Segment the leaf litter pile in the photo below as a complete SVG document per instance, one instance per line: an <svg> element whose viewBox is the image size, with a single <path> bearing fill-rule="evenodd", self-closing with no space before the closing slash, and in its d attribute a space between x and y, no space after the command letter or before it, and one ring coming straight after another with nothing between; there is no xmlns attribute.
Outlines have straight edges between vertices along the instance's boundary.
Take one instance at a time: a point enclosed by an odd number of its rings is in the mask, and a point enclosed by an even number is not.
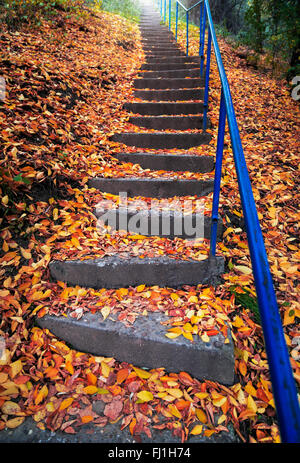
<svg viewBox="0 0 300 463"><path fill-rule="evenodd" d="M31 415L39 428L74 434L84 427L89 434L111 422L117 422L138 440L143 433L151 438L151 428L171 430L182 442L191 434L210 436L233 427L243 442L280 442L269 373L256 299L250 260L228 134L226 138L221 197L221 211L225 228L223 240L217 247L218 254L225 255L227 266L223 284L216 288L206 286L186 287L179 289L141 286L114 290L70 287L63 283L50 281L48 266L51 259L87 258L118 254L145 257L167 255L173 258L204 259L210 244L205 240L190 241L143 236L99 227L93 212L98 202L108 200L118 204L118 198L87 187L88 177L165 176L183 178L202 178L202 174L183 172L178 173L149 171L130 163L120 163L111 155L126 148L109 140L112 133L128 130L128 115L122 108L125 101L133 100L132 84L143 58L137 26L118 16L98 11L78 19L61 17L52 23L43 22L38 30L1 31L1 69L6 81L6 99L0 103L1 175L1 234L0 305L1 309L0 340L4 341L0 363L0 430L17 428ZM295 380L299 383L300 335L298 324L300 311L297 297L299 248L298 244L297 171L298 109L283 82L274 80L268 74L247 67L228 44L220 40L221 49L232 92L245 152L274 281ZM235 384L230 388L211 381L199 381L185 372L167 372L161 368L149 371L111 358L99 357L73 350L46 330L34 326L33 317L47 314L64 314L79 319L85 311L99 312L104 319L113 315L128 325L150 312L161 311L167 315L166 336L172 339L182 335L193 343L197 336L208 343L211 336L221 332L226 343L230 326L235 347ZM219 84L216 64L213 58L210 100L211 144L188 150L196 154L215 154L219 97ZM188 197L195 211L199 202L205 203L205 214L210 213L212 194L204 198ZM191 55L197 44L197 37L191 34ZM162 200L161 207L168 207L168 200Z"/></svg>

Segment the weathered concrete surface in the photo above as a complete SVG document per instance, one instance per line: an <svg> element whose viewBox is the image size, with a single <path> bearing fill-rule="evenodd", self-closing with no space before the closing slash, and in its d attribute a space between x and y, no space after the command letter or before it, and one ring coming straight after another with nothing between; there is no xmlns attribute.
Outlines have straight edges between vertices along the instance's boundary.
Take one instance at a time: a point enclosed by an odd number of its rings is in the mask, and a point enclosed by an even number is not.
<svg viewBox="0 0 300 463"><path fill-rule="evenodd" d="M198 55L197 57L191 56L172 56L171 60L170 57L166 55L167 56L160 56L158 57L154 55L153 57L147 57L147 63L151 64L160 63L164 63L172 60L172 62L179 63L198 63L199 66L200 60Z"/></svg>
<svg viewBox="0 0 300 463"><path fill-rule="evenodd" d="M134 96L143 100L150 101L176 101L199 100L203 99L204 95L204 88L198 88L196 89L181 89L159 90L153 89L145 90L134 90Z"/></svg>
<svg viewBox="0 0 300 463"><path fill-rule="evenodd" d="M167 115L194 114L198 114L202 113L203 109L203 103L186 102L182 103L172 102L164 102L160 103L154 102L139 102L135 103L124 103L124 109L128 111L136 114L147 115Z"/></svg>
<svg viewBox="0 0 300 463"><path fill-rule="evenodd" d="M187 180L163 178L141 178L135 177L113 178L107 178L93 177L95 178L90 178L88 184L90 188L95 188L108 193L118 195L122 192L127 192L129 197L140 196L144 197L163 198L178 196L190 196L194 195L201 196L205 196L213 191L214 179L204 180Z"/></svg>
<svg viewBox="0 0 300 463"><path fill-rule="evenodd" d="M103 321L101 314L92 314L88 312L80 319L52 316L47 316L36 319L36 323L42 328L47 328L56 336L69 344L77 350L103 356L112 357L121 362L126 362L137 366L151 369L164 367L168 372L176 372L185 371L200 380L208 380L220 382L227 385L232 385L234 380L234 356L231 336L228 337L229 342L225 344L225 339L221 333L210 337L210 342L203 342L198 335L194 335L194 343L182 336L175 339L170 339L165 336L167 329L161 323L169 318L163 314L156 312L140 317L129 327L112 316Z"/></svg>
<svg viewBox="0 0 300 463"><path fill-rule="evenodd" d="M180 260L162 256L155 258L143 258L135 257L121 258L117 256L111 256L102 258L82 260L54 261L49 263L51 277L56 280L65 282L71 285L79 285L84 287L101 288L116 288L134 286L145 284L149 286L158 285L162 287L166 286L173 287L179 287L183 285L214 284L218 284L221 276L224 272L224 261L223 257L209 257L204 260L199 261L193 260Z"/></svg>
<svg viewBox="0 0 300 463"><path fill-rule="evenodd" d="M135 437L132 436L127 426L124 430L121 430L121 422L113 423L109 423L103 428L96 427L92 422L80 427L79 431L74 434L70 434L60 431L53 432L47 429L42 431L37 427L37 423L29 416L21 425L14 429L7 429L0 431L0 444L15 444L19 443L34 444L82 444L86 443L95 444L112 444L108 449L115 449L114 444L132 444L130 449L134 450L140 441L141 444L162 443L174 443L181 444L181 440L173 436L172 432L166 429L161 431L150 426L152 437L148 437L143 432L141 436ZM187 442L189 444L194 444L191 450L194 457L199 451L197 444L203 444L212 443L216 444L229 443L239 443L238 437L234 432L231 426L228 432L223 432L207 437L202 435L198 436L189 435ZM93 403L93 411L101 416L105 416L100 412L98 412L104 402L96 399ZM152 451L148 457L144 453L141 459L143 463L146 461L153 462ZM101 457L106 456L104 452L101 448ZM121 448L125 451L127 446Z"/></svg>
<svg viewBox="0 0 300 463"><path fill-rule="evenodd" d="M180 212L171 210L160 210L150 209L137 211L137 208L127 208L123 207L111 209L104 206L106 205L101 205L95 208L95 214L97 218L101 220L104 225L108 225L118 230L123 230L146 236L158 236L165 237L169 239L179 238L184 239L192 239L201 238L210 239L211 231L211 217L203 215L202 213L184 214ZM219 220L217 238L220 240L223 228L221 219Z"/></svg>
<svg viewBox="0 0 300 463"><path fill-rule="evenodd" d="M171 59L169 63L159 63L151 64L145 63L141 66L141 70L157 71L164 70L179 70L186 69L199 68L199 62L184 63L172 62Z"/></svg>
<svg viewBox="0 0 300 463"><path fill-rule="evenodd" d="M163 154L147 152L125 153L118 152L111 155L123 162L127 162L136 163L145 169L158 170L183 172L182 171L196 172L200 173L211 172L214 168L215 161L213 156L201 156L185 154Z"/></svg>
<svg viewBox="0 0 300 463"><path fill-rule="evenodd" d="M140 127L151 128L149 129L160 130L170 129L177 130L184 130L197 129L201 130L203 125L203 116L154 116L150 117L130 117L129 122ZM207 125L210 126L210 124Z"/></svg>
<svg viewBox="0 0 300 463"><path fill-rule="evenodd" d="M165 71L163 70L157 71L139 72L138 76L140 77L155 78L172 78L199 77L200 75L200 68L190 69L182 69Z"/></svg>
<svg viewBox="0 0 300 463"><path fill-rule="evenodd" d="M144 89L148 88L155 89L162 89L195 88L203 86L205 80L198 78L180 78L153 79L144 78L140 79L134 79L134 87L137 89Z"/></svg>
<svg viewBox="0 0 300 463"><path fill-rule="evenodd" d="M130 146L134 146L139 148L156 149L171 149L175 148L180 149L187 149L204 144L208 144L211 139L211 134L204 132L195 133L191 132L186 133L184 132L174 132L170 133L166 132L131 132L129 133L116 133L111 138L112 141Z"/></svg>

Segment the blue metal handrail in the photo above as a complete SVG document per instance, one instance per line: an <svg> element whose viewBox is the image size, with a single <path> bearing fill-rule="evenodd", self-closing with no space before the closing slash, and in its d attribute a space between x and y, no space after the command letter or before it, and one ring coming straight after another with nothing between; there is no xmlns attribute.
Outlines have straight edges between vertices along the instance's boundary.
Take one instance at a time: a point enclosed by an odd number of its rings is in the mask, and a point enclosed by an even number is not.
<svg viewBox="0 0 300 463"><path fill-rule="evenodd" d="M218 216L224 141L226 118L228 123L243 212L259 308L273 391L282 443L300 443L300 410L295 382L293 375L279 311L263 238L255 203L249 175L246 163L228 81L222 60L208 0L202 0L188 9L178 0L176 0L176 41L178 26L178 4L187 12L187 54L188 52L188 13L191 9L200 4L200 28L199 55L204 59L204 49L206 21L208 25L207 53L205 78L204 115L207 111L209 84L209 71L211 48L212 43L217 64L221 86L221 91L214 185L210 250L210 254L215 256L216 250Z"/></svg>

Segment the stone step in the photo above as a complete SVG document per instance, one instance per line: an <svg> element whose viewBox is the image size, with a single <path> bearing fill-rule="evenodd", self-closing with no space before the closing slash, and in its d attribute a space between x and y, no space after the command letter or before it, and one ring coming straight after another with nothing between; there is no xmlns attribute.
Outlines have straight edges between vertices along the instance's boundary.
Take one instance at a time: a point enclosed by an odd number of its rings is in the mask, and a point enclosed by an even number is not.
<svg viewBox="0 0 300 463"><path fill-rule="evenodd" d="M167 46L167 47L171 45L178 46L176 41L171 39L171 37L169 40L155 39L150 39L142 38L141 41L142 45L149 46L156 46L163 47Z"/></svg>
<svg viewBox="0 0 300 463"><path fill-rule="evenodd" d="M152 45L144 45L143 50L146 53L150 51L155 52L159 52L164 51L167 53L170 51L176 51L182 55L186 56L186 54L181 50L177 44L172 42L173 43L164 46L156 45L150 46Z"/></svg>
<svg viewBox="0 0 300 463"><path fill-rule="evenodd" d="M224 257L206 257L202 260L183 260L162 256L150 258L146 257L145 258L133 257L123 258L116 256L108 256L102 258L82 260L52 261L49 265L51 277L55 280L67 283L72 286L78 285L82 287L88 287L96 289L105 288L109 289L136 286L143 284L150 286L158 285L161 287L172 287L176 288L185 285L192 285L205 284L214 285L219 283L221 275L224 273Z"/></svg>
<svg viewBox="0 0 300 463"><path fill-rule="evenodd" d="M146 27L142 27L144 28L139 28L142 38L149 38L147 37L154 38L165 38L169 39L170 38L174 38L174 34L167 29L161 29L156 27L152 28Z"/></svg>
<svg viewBox="0 0 300 463"><path fill-rule="evenodd" d="M198 335L194 335L194 343L182 336L175 339L168 339L165 335L167 331L163 323L169 319L166 315L159 313L150 313L146 316L139 317L130 327L118 320L116 316L112 316L104 320L100 314L85 313L79 320L69 317L47 315L41 318L36 318L36 322L42 329L47 329L58 338L63 340L73 348L81 352L87 352L97 356L112 357L118 361L149 369L164 368L169 372L179 373L185 371L200 381L209 380L231 386L234 381L234 352L231 334L228 335L226 344L224 336L220 333L210 337L208 342L203 342Z"/></svg>
<svg viewBox="0 0 300 463"><path fill-rule="evenodd" d="M199 78L200 76L200 68L196 68L192 69L190 68L188 69L167 70L139 72L138 76L144 78L184 78L188 77L193 78ZM203 74L204 76L204 71Z"/></svg>
<svg viewBox="0 0 300 463"><path fill-rule="evenodd" d="M186 55L182 52L181 52L174 47L175 48L165 49L160 49L158 50L149 48L147 49L144 48L143 50L145 54L146 58L151 57L163 57L168 56L168 57L172 56L173 57L177 56L179 57L183 57Z"/></svg>
<svg viewBox="0 0 300 463"><path fill-rule="evenodd" d="M214 168L214 157L201 155L201 156L189 154L170 154L162 153L164 154L144 152L134 153L123 153L115 152L112 156L125 163L129 162L140 165L143 169L159 170L181 172L185 171L202 173L211 172Z"/></svg>
<svg viewBox="0 0 300 463"><path fill-rule="evenodd" d="M182 103L178 102L164 102L160 103L154 102L139 102L135 103L125 103L123 108L127 111L135 114L146 115L151 115L155 116L160 115L176 115L187 114L185 115L194 114L201 114L203 110L203 103L186 102Z"/></svg>
<svg viewBox="0 0 300 463"><path fill-rule="evenodd" d="M204 88L198 88L196 89L182 89L160 90L134 90L134 96L143 100L148 101L175 101L202 100L204 97Z"/></svg>
<svg viewBox="0 0 300 463"><path fill-rule="evenodd" d="M183 63L172 62L171 59L169 63L159 63L151 64L145 63L141 66L141 70L157 71L170 70L181 70L188 69L199 68L199 62Z"/></svg>
<svg viewBox="0 0 300 463"><path fill-rule="evenodd" d="M184 56L172 56L172 62L177 63L198 63L199 66L200 61L199 56L188 56L190 57ZM170 61L170 57L167 55L163 55L165 56L153 57L149 56L148 55L146 64L165 64L165 63Z"/></svg>
<svg viewBox="0 0 300 463"><path fill-rule="evenodd" d="M99 426L92 421L84 426L77 427L75 433L73 434L58 430L54 431L38 428L36 423L33 418L27 416L24 422L16 428L12 429L8 428L1 430L0 437L0 444L7 444L55 444L94 444L127 444L131 443L136 446L140 445L138 452L144 451L143 444L151 444L156 443L160 444L164 443L168 445L172 443L176 444L180 446L182 442L180 437L174 435L171 430L166 428L161 430L155 428L155 422L154 421L148 425L151 433L151 438L144 433L137 436L133 436L130 431L128 426L122 430L122 420L118 420L113 422L108 421L106 425L99 430ZM221 431L210 436L205 436L203 432L199 435L195 435L189 434L186 443L191 444L200 444L209 443L213 444L232 443L239 443L239 439L232 428L229 423L228 428L229 432L225 431ZM91 398L93 411L99 416L103 417L105 403L96 395ZM115 447L113 451L116 459L119 457L119 448ZM152 460L143 458L143 462L153 461ZM207 425L203 425L203 430L208 429ZM121 449L122 452L127 452L127 449ZM122 458L126 454L122 453ZM138 455L135 460L139 460ZM88 426L88 433L86 426Z"/></svg>
<svg viewBox="0 0 300 463"><path fill-rule="evenodd" d="M170 31L165 29L153 29L151 28L147 29L143 28L142 30L140 29L142 37L145 38L149 38L147 37L153 38L157 38L157 39L161 38L165 38L169 39L170 38L174 38L174 34Z"/></svg>
<svg viewBox="0 0 300 463"><path fill-rule="evenodd" d="M184 196L205 196L212 192L214 183L213 179L205 180L192 180L168 178L143 178L135 177L111 178L93 177L88 180L89 188L95 188L101 191L115 195L118 195L122 192L126 192L129 197L136 197L138 196L152 198L164 198Z"/></svg>
<svg viewBox="0 0 300 463"><path fill-rule="evenodd" d="M204 84L204 79L198 78L166 78L156 79L144 78L134 79L134 88L139 89L147 89L145 88L152 89L176 89L193 88L202 87Z"/></svg>
<svg viewBox="0 0 300 463"><path fill-rule="evenodd" d="M183 130L197 129L201 130L203 125L203 116L153 116L147 117L130 117L129 122L137 126L157 130L163 130L167 129L178 130L182 131ZM207 124L208 127L211 124Z"/></svg>
<svg viewBox="0 0 300 463"><path fill-rule="evenodd" d="M180 149L187 149L204 144L208 144L211 138L211 135L205 132L193 133L179 132L175 133L159 132L130 132L126 133L120 133L114 134L111 138L112 141L130 146L134 146L139 148L158 149L171 149L175 148Z"/></svg>
<svg viewBox="0 0 300 463"><path fill-rule="evenodd" d="M203 214L202 212L193 213L170 210L162 210L154 207L140 210L132 206L124 207L112 208L110 202L105 201L96 207L95 214L98 219L104 225L109 226L116 230L121 230L145 236L158 236L167 238L172 240L178 238L190 240L199 239L210 239L211 233L211 217ZM223 229L221 219L218 223L217 237L218 241L221 239Z"/></svg>

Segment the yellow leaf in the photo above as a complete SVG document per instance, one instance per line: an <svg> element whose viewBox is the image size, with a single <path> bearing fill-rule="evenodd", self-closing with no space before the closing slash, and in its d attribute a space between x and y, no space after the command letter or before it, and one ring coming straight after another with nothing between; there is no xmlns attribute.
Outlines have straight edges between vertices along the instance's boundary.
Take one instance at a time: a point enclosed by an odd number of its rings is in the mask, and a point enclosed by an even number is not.
<svg viewBox="0 0 300 463"><path fill-rule="evenodd" d="M182 333L182 328L180 327L174 327L168 330L168 331L173 333L180 334Z"/></svg>
<svg viewBox="0 0 300 463"><path fill-rule="evenodd" d="M221 407L227 400L227 398L226 397L222 397L222 398L214 400L213 399L213 404L217 407Z"/></svg>
<svg viewBox="0 0 300 463"><path fill-rule="evenodd" d="M166 389L169 394L176 398L181 398L183 396L183 392L179 389L175 388L168 388L170 389Z"/></svg>
<svg viewBox="0 0 300 463"><path fill-rule="evenodd" d="M30 250L22 248L23 247L20 247L21 253L24 258L28 260L32 258L32 256Z"/></svg>
<svg viewBox="0 0 300 463"><path fill-rule="evenodd" d="M142 292L144 290L145 286L144 284L142 285L137 286L136 291L138 292Z"/></svg>
<svg viewBox="0 0 300 463"><path fill-rule="evenodd" d="M11 375L10 373L11 378L14 378L17 374L21 372L22 368L22 363L20 359L14 362L10 365L11 369Z"/></svg>
<svg viewBox="0 0 300 463"><path fill-rule="evenodd" d="M98 392L98 390L97 386L93 385L89 385L85 387L84 387L83 391L86 393L91 395L94 394Z"/></svg>
<svg viewBox="0 0 300 463"><path fill-rule="evenodd" d="M184 337L193 342L193 335L189 332L184 332L182 333Z"/></svg>
<svg viewBox="0 0 300 463"><path fill-rule="evenodd" d="M133 236L128 236L129 239L134 240L139 240L144 239L147 237L143 235L131 235Z"/></svg>
<svg viewBox="0 0 300 463"><path fill-rule="evenodd" d="M193 295L194 296L191 296L188 300L189 303L198 303L199 301L197 296Z"/></svg>
<svg viewBox="0 0 300 463"><path fill-rule="evenodd" d="M237 265L239 266L235 266L234 268L244 274L248 275L252 273L252 269L251 269L248 267L241 265Z"/></svg>
<svg viewBox="0 0 300 463"><path fill-rule="evenodd" d="M102 375L107 378L109 375L111 370L109 366L104 362L101 362L101 367Z"/></svg>
<svg viewBox="0 0 300 463"><path fill-rule="evenodd" d="M153 394L149 391L141 391L137 393L137 397L141 400L145 402L147 402L153 400Z"/></svg>
<svg viewBox="0 0 300 463"><path fill-rule="evenodd" d="M247 409L251 410L254 414L255 413L257 412L257 408L256 404L251 395L249 395L247 399Z"/></svg>
<svg viewBox="0 0 300 463"><path fill-rule="evenodd" d="M56 207L53 211L53 219L56 220L58 219L58 210Z"/></svg>
<svg viewBox="0 0 300 463"><path fill-rule="evenodd" d="M190 433L190 434L197 435L201 434L203 429L203 426L201 425L196 425Z"/></svg>
<svg viewBox="0 0 300 463"><path fill-rule="evenodd" d="M7 401L2 405L1 409L4 414L11 415L18 415L21 411L20 406L16 403L11 401Z"/></svg>
<svg viewBox="0 0 300 463"><path fill-rule="evenodd" d="M206 333L206 331L202 336L201 334L201 339L202 341L208 343L206 342L210 342L210 338L209 337Z"/></svg>
<svg viewBox="0 0 300 463"><path fill-rule="evenodd" d="M170 404L168 407L168 408L172 415L180 419L182 418L182 414L180 412L174 404Z"/></svg>
<svg viewBox="0 0 300 463"><path fill-rule="evenodd" d="M59 409L60 411L65 409L69 407L72 403L74 400L74 399L70 397L65 399L61 402Z"/></svg>
<svg viewBox="0 0 300 463"><path fill-rule="evenodd" d="M147 371L137 368L133 367L135 368L133 368L137 375L138 376L142 379L148 379L151 375L152 374Z"/></svg>
<svg viewBox="0 0 300 463"><path fill-rule="evenodd" d="M193 331L193 327L190 323L186 323L183 327L184 330L188 332L192 332Z"/></svg>
<svg viewBox="0 0 300 463"><path fill-rule="evenodd" d="M13 429L19 426L24 422L25 418L26 417L15 417L17 418L13 418L7 421L6 422L6 427L10 429Z"/></svg>
<svg viewBox="0 0 300 463"><path fill-rule="evenodd" d="M220 416L218 420L218 425L222 424L225 420L226 422L226 417L224 414Z"/></svg>
<svg viewBox="0 0 300 463"><path fill-rule="evenodd" d="M178 333L170 332L166 333L165 332L165 336L171 339L175 339L176 338L182 334L182 332Z"/></svg>
<svg viewBox="0 0 300 463"><path fill-rule="evenodd" d="M106 306L101 309L101 313L103 317L104 320L109 316L110 312L110 307L108 306Z"/></svg>
<svg viewBox="0 0 300 463"><path fill-rule="evenodd" d="M209 395L208 393L204 392L198 392L200 393L196 393L195 396L201 399L204 399L208 397Z"/></svg>
<svg viewBox="0 0 300 463"><path fill-rule="evenodd" d="M2 203L3 205L7 205L9 200L9 198L7 195L2 198Z"/></svg>

